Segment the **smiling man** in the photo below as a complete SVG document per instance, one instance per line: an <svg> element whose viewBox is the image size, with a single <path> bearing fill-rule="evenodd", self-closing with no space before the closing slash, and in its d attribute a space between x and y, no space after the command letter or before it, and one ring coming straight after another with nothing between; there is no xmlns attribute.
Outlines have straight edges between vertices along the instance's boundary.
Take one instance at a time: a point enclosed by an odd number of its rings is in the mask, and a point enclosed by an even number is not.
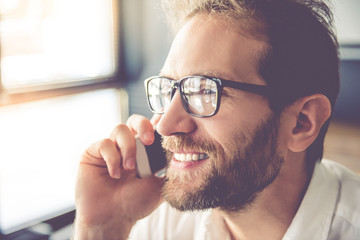
<svg viewBox="0 0 360 240"><path fill-rule="evenodd" d="M127 239L130 233L130 239L355 239L360 233L360 182L359 177L337 164L322 159L323 142L339 86L337 41L331 29L331 13L325 4L320 1L270 0L218 0L178 1L170 0L165 7L176 33L170 52L159 75L145 79L146 91L150 108L155 114L151 121L139 115L130 116L127 125L121 124L115 128L110 138L98 142L87 148L80 165L77 186L77 215L75 223L75 239ZM153 142L155 128L163 137L162 146L167 151L168 165L165 179L152 178L136 179L135 162L136 154L135 135L147 146Z"/></svg>
<svg viewBox="0 0 360 240"><path fill-rule="evenodd" d="M167 180L163 190L165 199L174 207L183 210L200 210L209 208L220 207L227 210L239 210L253 199L258 192L262 190L274 180L279 172L283 159L279 154L276 148L277 142L278 120L271 111L266 98L267 92L266 84L257 71L256 67L258 59L265 48L265 42L247 38L240 31L229 31L235 27L228 24L223 18L214 16L210 18L204 14L199 14L187 22L177 35L161 73L161 84L180 79L178 90L172 97L172 101L164 104L162 109L166 109L157 126L158 132L164 136L163 146L170 152L170 166L167 172ZM150 106L157 112L156 99L150 99ZM148 80L148 84L159 81L159 77ZM222 87L231 81L222 79L231 79L233 87ZM247 92L246 88L256 90ZM191 114L200 115L195 117ZM243 88L244 83L248 84Z"/></svg>

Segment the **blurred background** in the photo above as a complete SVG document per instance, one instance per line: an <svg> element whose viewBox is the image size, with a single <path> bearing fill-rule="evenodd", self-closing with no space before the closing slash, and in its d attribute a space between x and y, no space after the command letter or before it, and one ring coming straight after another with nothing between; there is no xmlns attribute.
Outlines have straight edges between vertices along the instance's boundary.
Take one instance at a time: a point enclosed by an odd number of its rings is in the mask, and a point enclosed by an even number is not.
<svg viewBox="0 0 360 240"><path fill-rule="evenodd" d="M129 115L136 113L151 117L145 98L143 83L143 79L158 73L166 57L173 37L167 28L160 4L160 0L0 0L0 220L0 239L70 239L71 223L74 218L74 185L78 162L82 153L87 146L100 139L107 137L116 124L125 122ZM341 49L341 89L334 115L334 120L325 141L325 157L341 162L360 174L360 30L358 26L360 22L360 0L335 0L333 3L337 30Z"/></svg>

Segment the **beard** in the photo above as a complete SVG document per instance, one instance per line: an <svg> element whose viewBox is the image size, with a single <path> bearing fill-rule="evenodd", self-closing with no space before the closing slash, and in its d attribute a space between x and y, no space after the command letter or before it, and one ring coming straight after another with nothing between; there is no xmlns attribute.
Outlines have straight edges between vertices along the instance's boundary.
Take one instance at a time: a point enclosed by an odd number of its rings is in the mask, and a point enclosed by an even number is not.
<svg viewBox="0 0 360 240"><path fill-rule="evenodd" d="M192 171L178 171L168 166L165 182L162 191L164 199L173 207L181 211L188 211L203 210L211 208L219 208L224 211L231 212L236 212L244 210L254 202L259 194L275 180L280 171L284 159L278 155L277 150L278 124L278 118L273 115L271 115L257 127L251 139L242 134L234 134L228 137L224 145L228 150L226 155L223 148L217 143L207 140L192 139L190 136L180 135L163 138L163 147L172 151L193 150L206 153L209 157L204 164ZM167 150L168 161L173 160L173 153Z"/></svg>

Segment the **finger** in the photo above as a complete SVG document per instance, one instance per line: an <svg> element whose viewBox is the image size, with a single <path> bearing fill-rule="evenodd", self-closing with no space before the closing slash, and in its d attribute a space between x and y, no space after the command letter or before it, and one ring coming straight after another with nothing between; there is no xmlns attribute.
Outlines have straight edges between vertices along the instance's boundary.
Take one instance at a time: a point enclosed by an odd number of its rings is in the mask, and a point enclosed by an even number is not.
<svg viewBox="0 0 360 240"><path fill-rule="evenodd" d="M160 114L154 114L151 119L151 122L154 127L155 130L157 125L160 120L161 116Z"/></svg>
<svg viewBox="0 0 360 240"><path fill-rule="evenodd" d="M152 124L149 119L145 118L144 116L138 115L131 115L127 122L127 125L131 131L139 137L142 143L146 144L144 145L149 145L153 143L154 139L154 128Z"/></svg>
<svg viewBox="0 0 360 240"><path fill-rule="evenodd" d="M99 151L101 155L106 163L109 173L109 175L113 178L119 179L121 175L121 163L122 159L121 154L119 150L111 139L106 139L100 142Z"/></svg>
<svg viewBox="0 0 360 240"><path fill-rule="evenodd" d="M136 149L135 136L134 136L132 131L126 125L122 124L119 124L113 131L111 135L111 139L115 142L116 142L117 147L120 149L123 161L122 162L122 167L127 170L131 170L135 168Z"/></svg>
<svg viewBox="0 0 360 240"><path fill-rule="evenodd" d="M87 150L83 155L82 162L96 166L106 166L108 170L109 175L113 178L120 178L121 172L120 165L121 167L121 154L116 146L115 142L110 139L104 139L90 146Z"/></svg>

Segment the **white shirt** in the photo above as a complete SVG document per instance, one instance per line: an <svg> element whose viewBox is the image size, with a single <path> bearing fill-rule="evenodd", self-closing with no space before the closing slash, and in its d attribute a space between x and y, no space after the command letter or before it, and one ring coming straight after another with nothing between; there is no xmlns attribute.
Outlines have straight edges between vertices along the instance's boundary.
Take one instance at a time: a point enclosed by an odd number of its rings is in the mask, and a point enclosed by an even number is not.
<svg viewBox="0 0 360 240"><path fill-rule="evenodd" d="M337 163L323 159L321 162L316 164L311 181L303 200L293 220L283 238L283 240L360 240L360 176L354 173ZM129 239L136 240L144 240L148 239L159 240L230 240L230 234L223 220L216 211L209 210L201 212L192 212L186 213L180 212L170 207L167 203L163 203L160 207L153 212L150 216L139 221L132 230Z"/></svg>

